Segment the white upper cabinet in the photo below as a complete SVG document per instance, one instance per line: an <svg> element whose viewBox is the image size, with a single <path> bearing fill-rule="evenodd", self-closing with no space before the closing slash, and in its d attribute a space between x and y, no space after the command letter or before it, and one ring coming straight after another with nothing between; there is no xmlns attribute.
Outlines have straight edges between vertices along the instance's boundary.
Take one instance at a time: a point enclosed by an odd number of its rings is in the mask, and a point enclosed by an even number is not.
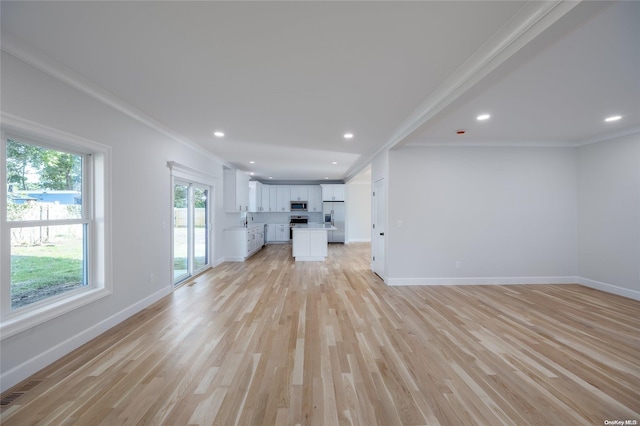
<svg viewBox="0 0 640 426"><path fill-rule="evenodd" d="M326 184L322 186L322 201L345 201L345 184Z"/></svg>
<svg viewBox="0 0 640 426"><path fill-rule="evenodd" d="M269 201L269 210L270 212L274 212L278 211L278 199L277 186L270 186Z"/></svg>
<svg viewBox="0 0 640 426"><path fill-rule="evenodd" d="M229 213L238 212L244 212L248 211L249 197L249 176L237 170L224 169L223 178L223 201L225 212Z"/></svg>
<svg viewBox="0 0 640 426"><path fill-rule="evenodd" d="M232 203L231 199L227 200L227 186L232 185L228 182L236 178L237 174L230 170L225 170L225 212L232 212L246 211L255 212L290 212L290 201L306 201L308 212L323 212L323 206L322 205L324 192L320 185L267 185L257 181L247 182L248 194L246 204L243 204L236 201ZM330 201L344 201L344 191L337 190L337 198ZM226 208L228 206L235 206L234 210ZM344 185L326 185L331 187ZM247 178L249 177L241 173L239 174ZM242 210L238 209L242 204ZM335 191L331 193L335 196ZM226 177L228 172L229 178Z"/></svg>
<svg viewBox="0 0 640 426"><path fill-rule="evenodd" d="M262 208L261 212L267 212L271 211L270 208L270 191L272 187L272 186L263 184L262 187Z"/></svg>
<svg viewBox="0 0 640 426"><path fill-rule="evenodd" d="M263 183L255 181L249 181L249 212L263 212Z"/></svg>
<svg viewBox="0 0 640 426"><path fill-rule="evenodd" d="M309 212L323 212L322 197L322 188L318 185L310 185L308 188L308 202L307 207Z"/></svg>
<svg viewBox="0 0 640 426"><path fill-rule="evenodd" d="M291 191L289 186L276 186L277 195L276 202L276 210L274 211L281 212L290 212Z"/></svg>
<svg viewBox="0 0 640 426"><path fill-rule="evenodd" d="M308 186L306 185L293 185L292 187L291 185L291 190L290 201L308 201Z"/></svg>

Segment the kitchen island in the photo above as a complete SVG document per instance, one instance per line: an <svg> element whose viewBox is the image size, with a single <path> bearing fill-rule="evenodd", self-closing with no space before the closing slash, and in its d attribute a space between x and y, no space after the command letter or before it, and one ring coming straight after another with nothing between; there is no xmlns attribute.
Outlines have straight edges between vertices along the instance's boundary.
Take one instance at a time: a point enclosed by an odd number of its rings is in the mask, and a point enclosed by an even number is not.
<svg viewBox="0 0 640 426"><path fill-rule="evenodd" d="M338 229L333 225L321 223L308 223L306 224L296 224L292 229L292 254L296 261L324 261L328 252L328 245L327 232Z"/></svg>

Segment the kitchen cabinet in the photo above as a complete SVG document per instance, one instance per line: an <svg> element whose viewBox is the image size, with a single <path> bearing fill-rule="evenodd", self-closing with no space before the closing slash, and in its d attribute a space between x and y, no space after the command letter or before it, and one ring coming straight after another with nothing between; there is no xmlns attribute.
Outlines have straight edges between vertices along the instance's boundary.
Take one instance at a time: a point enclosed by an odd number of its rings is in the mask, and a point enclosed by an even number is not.
<svg viewBox="0 0 640 426"><path fill-rule="evenodd" d="M281 212L290 212L290 201L291 201L290 197L291 191L289 186L276 186L277 195L276 206L276 210L274 211Z"/></svg>
<svg viewBox="0 0 640 426"><path fill-rule="evenodd" d="M327 242L327 230L323 227L311 228L293 228L292 254L296 261L324 261L328 253Z"/></svg>
<svg viewBox="0 0 640 426"><path fill-rule="evenodd" d="M290 241L290 228L289 224L268 224L268 232L267 241L271 243L272 242L286 242Z"/></svg>
<svg viewBox="0 0 640 426"><path fill-rule="evenodd" d="M326 184L322 186L322 201L345 201L345 184Z"/></svg>
<svg viewBox="0 0 640 426"><path fill-rule="evenodd" d="M308 201L308 186L306 185L295 185L290 187L290 201Z"/></svg>
<svg viewBox="0 0 640 426"><path fill-rule="evenodd" d="M277 208L278 201L277 194L277 186L272 186L270 187L269 200L269 210L270 212L274 212L278 211Z"/></svg>
<svg viewBox="0 0 640 426"><path fill-rule="evenodd" d="M276 224L268 224L267 227L267 232L266 241L267 243L271 243L276 241Z"/></svg>
<svg viewBox="0 0 640 426"><path fill-rule="evenodd" d="M288 224L279 224L276 230L276 240L278 241L282 241L286 242L290 241L290 225Z"/></svg>
<svg viewBox="0 0 640 426"><path fill-rule="evenodd" d="M323 212L322 195L322 188L318 185L310 185L308 188L308 205L307 203L308 212Z"/></svg>
<svg viewBox="0 0 640 426"><path fill-rule="evenodd" d="M262 212L269 212L271 211L270 206L270 192L271 188L274 188L270 185L264 185L263 183L262 188ZM275 208L275 203L274 206Z"/></svg>
<svg viewBox="0 0 640 426"><path fill-rule="evenodd" d="M223 230L225 247L225 261L244 261L262 248L264 244L264 224L251 225L247 228L241 227L237 227L227 228Z"/></svg>
<svg viewBox="0 0 640 426"><path fill-rule="evenodd" d="M255 181L249 181L249 202L248 204L250 212L263 212L263 183Z"/></svg>
<svg viewBox="0 0 640 426"><path fill-rule="evenodd" d="M223 175L223 203L225 212L229 213L240 212L244 212L248 211L249 191L249 176L237 170L225 169Z"/></svg>

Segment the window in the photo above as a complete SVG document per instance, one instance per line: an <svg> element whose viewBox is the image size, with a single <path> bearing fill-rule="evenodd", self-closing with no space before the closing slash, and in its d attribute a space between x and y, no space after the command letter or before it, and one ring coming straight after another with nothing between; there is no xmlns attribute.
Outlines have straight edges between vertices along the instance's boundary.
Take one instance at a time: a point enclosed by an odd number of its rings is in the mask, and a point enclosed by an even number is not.
<svg viewBox="0 0 640 426"><path fill-rule="evenodd" d="M0 257L2 339L109 294L110 288L107 278L107 223L106 218L108 150L94 143L69 137L26 134L3 133L1 150L3 186L2 232Z"/></svg>

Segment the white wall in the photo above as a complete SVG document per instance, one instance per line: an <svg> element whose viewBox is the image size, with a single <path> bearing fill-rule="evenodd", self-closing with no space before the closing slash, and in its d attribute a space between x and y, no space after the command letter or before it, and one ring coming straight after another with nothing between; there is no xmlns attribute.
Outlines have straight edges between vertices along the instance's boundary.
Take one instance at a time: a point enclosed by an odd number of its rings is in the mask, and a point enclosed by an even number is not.
<svg viewBox="0 0 640 426"><path fill-rule="evenodd" d="M347 232L346 239L346 243L355 242L371 242L371 182L366 183L350 183L346 185L346 228Z"/></svg>
<svg viewBox="0 0 640 426"><path fill-rule="evenodd" d="M3 112L109 146L112 150L112 195L111 206L112 228L112 268L113 294L70 313L3 340L0 367L3 390L24 378L138 310L171 291L170 210L170 172L166 165L167 161L175 161L211 176L211 184L215 186L214 233L214 247L222 247L222 234L220 224L222 215L222 164L140 123L29 65L3 52L1 66L2 79L1 106ZM221 255L220 250L214 249L214 263ZM156 277L154 284L148 284L149 273Z"/></svg>
<svg viewBox="0 0 640 426"><path fill-rule="evenodd" d="M387 237L387 283L392 284L456 284L542 282L575 282L577 272L576 247L576 194L577 164L575 148L473 147L406 147L389 152L389 176Z"/></svg>
<svg viewBox="0 0 640 426"><path fill-rule="evenodd" d="M640 134L633 135L580 147L578 151L578 272L582 279L582 284L640 300Z"/></svg>

